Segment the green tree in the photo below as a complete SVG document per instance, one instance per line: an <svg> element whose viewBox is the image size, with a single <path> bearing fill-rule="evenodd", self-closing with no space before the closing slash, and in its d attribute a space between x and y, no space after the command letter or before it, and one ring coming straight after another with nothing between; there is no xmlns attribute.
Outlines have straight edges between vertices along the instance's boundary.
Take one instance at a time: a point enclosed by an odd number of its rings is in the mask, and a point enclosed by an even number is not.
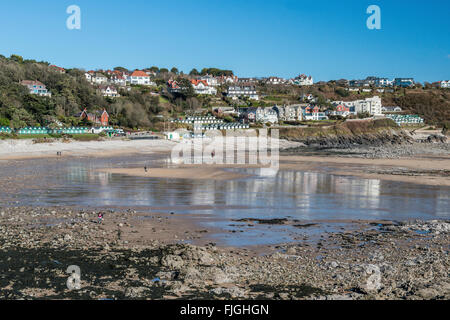
<svg viewBox="0 0 450 320"><path fill-rule="evenodd" d="M180 93L183 97L185 99L195 96L195 92L191 83L189 79L179 77L179 78L176 80L180 88Z"/></svg>
<svg viewBox="0 0 450 320"><path fill-rule="evenodd" d="M158 73L160 71L158 67L156 66L152 66L149 70L153 72Z"/></svg>
<svg viewBox="0 0 450 320"><path fill-rule="evenodd" d="M14 55L11 55L10 59L13 61L20 63L23 63L24 61L22 56L13 54Z"/></svg>
<svg viewBox="0 0 450 320"><path fill-rule="evenodd" d="M194 68L190 71L189 75L194 76L198 76L199 74L198 70L195 68Z"/></svg>

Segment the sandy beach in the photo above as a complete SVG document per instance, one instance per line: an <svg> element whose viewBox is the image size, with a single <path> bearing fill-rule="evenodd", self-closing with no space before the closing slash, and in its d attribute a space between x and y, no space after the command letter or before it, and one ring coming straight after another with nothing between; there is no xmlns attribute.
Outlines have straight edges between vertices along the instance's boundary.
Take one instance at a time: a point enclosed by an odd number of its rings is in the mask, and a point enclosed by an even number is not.
<svg viewBox="0 0 450 320"><path fill-rule="evenodd" d="M166 140L136 140L118 139L99 141L82 142L76 141L72 141L68 143L60 141L45 143L35 143L30 139L23 140L0 140L0 160L21 160L37 158L57 157L57 152L62 152L62 157L77 156L87 156L94 157L115 156L125 154L164 152L170 152L171 148L177 143Z"/></svg>
<svg viewBox="0 0 450 320"><path fill-rule="evenodd" d="M236 299L273 299L277 300L318 299L449 299L448 268L449 224L447 220L400 221L362 218L339 219L339 214L329 219L297 218L291 212L272 218L262 217L264 206L239 218L205 214L209 210L219 210L228 203L219 199L218 205L206 206L201 196L197 202L164 203L159 207L118 206L88 207L84 200L99 195L80 192L86 197L75 206L61 206L61 198L56 197L58 205L53 207L36 205L24 206L15 197L24 188L42 189L40 181L45 179L49 166L59 167L61 177L66 177L68 172L75 172L74 180L84 183L95 177L91 172L103 172L107 174L146 177L150 183L160 183L150 180L160 178L200 180L202 185L213 179L219 185L229 183L238 185L242 181L226 181L246 178L246 174L230 171L226 168L260 167L236 165L192 165L171 164L168 157L174 143L162 140L140 141L119 141L36 144L19 141L12 152L2 149L0 153L1 167L6 178L3 184L6 198L14 204L0 206L0 266L6 276L0 279L0 297L6 299ZM372 159L323 155L292 155L280 153L280 170L313 172L409 182L418 184L448 186L450 163L448 155L425 155L395 159ZM223 239L235 239L239 242L252 233L261 238L270 238L283 229L292 240L246 246L227 244ZM80 290L71 291L66 288L67 275L65 271L70 264L81 267L83 276ZM147 169L128 167L127 159L159 152ZM375 288L370 286L373 267L382 274L380 286ZM122 194L127 190L109 193L112 189L106 183L104 193L111 199ZM15 167L27 169L21 180L11 170ZM243 201L240 207L225 207L229 211L245 211L247 203ZM36 170L30 168L34 158L52 157L48 161L36 159ZM97 218L99 211L105 214L104 223L98 224ZM73 171L64 171L67 163L77 164ZM45 188L59 190L59 179L56 185L45 184ZM132 190L133 194L143 191L144 183ZM60 160L54 158L57 150L64 150ZM180 195L194 195L182 187ZM91 161L102 165L86 168ZM173 183L184 186L188 183L181 180ZM158 190L167 191L164 184Z"/></svg>
<svg viewBox="0 0 450 320"><path fill-rule="evenodd" d="M282 150L294 147L299 143L284 140L280 140L280 170L293 170L328 173L346 176L354 176L363 178L405 182L427 185L444 186L450 186L450 153L437 155L424 154L394 159L375 159L356 157L342 157L330 155L285 155ZM56 159L58 151L62 152L62 158L69 157L111 157L136 154L162 153L169 155L172 149L178 143L166 140L127 140L116 139L112 140L89 142L73 142L67 143L61 142L41 143L35 144L30 140L10 140L0 141L0 160L21 160L52 157ZM178 164L176 168L150 168L147 173L141 168L127 169L123 168L105 169L104 172L115 174L124 174L152 178L206 179L221 180L227 180L245 177L245 175L224 171L223 168L249 168L262 167L257 165L183 165Z"/></svg>

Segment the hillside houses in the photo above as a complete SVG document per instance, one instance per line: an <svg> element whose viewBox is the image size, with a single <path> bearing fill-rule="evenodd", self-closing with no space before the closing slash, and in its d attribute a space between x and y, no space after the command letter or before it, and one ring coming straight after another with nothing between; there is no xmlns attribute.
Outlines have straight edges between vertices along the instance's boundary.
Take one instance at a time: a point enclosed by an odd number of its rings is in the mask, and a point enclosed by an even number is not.
<svg viewBox="0 0 450 320"><path fill-rule="evenodd" d="M98 93L105 97L120 97L120 95L117 90L114 86L104 86L102 85L97 88L97 93Z"/></svg>
<svg viewBox="0 0 450 320"><path fill-rule="evenodd" d="M36 95L40 96L51 97L51 93L49 92L44 84L39 81L26 80L22 80L20 84L28 88L30 94Z"/></svg>
<svg viewBox="0 0 450 320"><path fill-rule="evenodd" d="M382 109L381 111L382 105L380 96L375 96L371 98L367 98L363 100L347 101L333 101L332 104L336 107L340 105L341 106L350 108L354 108L354 114L367 112L371 115L382 115Z"/></svg>
<svg viewBox="0 0 450 320"><path fill-rule="evenodd" d="M127 83L126 79L123 75L119 74L113 74L112 76L111 74L110 82L115 85L125 87Z"/></svg>
<svg viewBox="0 0 450 320"><path fill-rule="evenodd" d="M394 86L399 87L406 88L414 86L415 83L413 78L395 78L394 81Z"/></svg>
<svg viewBox="0 0 450 320"><path fill-rule="evenodd" d="M94 124L100 125L103 126L108 126L109 122L109 115L105 109L104 111L100 113L101 112L88 113L86 107L83 111L75 115L75 117L77 117L81 119L82 120L86 119Z"/></svg>
<svg viewBox="0 0 450 320"><path fill-rule="evenodd" d="M442 80L444 81L439 81L439 87L442 88L450 88L450 80Z"/></svg>
<svg viewBox="0 0 450 320"><path fill-rule="evenodd" d="M329 119L325 112L322 112L318 106L304 106L306 107L302 107L302 119L300 120L311 120L316 121L325 120Z"/></svg>
<svg viewBox="0 0 450 320"><path fill-rule="evenodd" d="M382 106L381 110L383 114L388 113L397 113L402 112L402 108L401 108L398 106Z"/></svg>
<svg viewBox="0 0 450 320"><path fill-rule="evenodd" d="M278 85L287 83L287 80L282 78L276 77L271 77L263 79L264 83L272 85Z"/></svg>
<svg viewBox="0 0 450 320"><path fill-rule="evenodd" d="M334 110L328 110L326 113L327 115L332 116L340 116L345 118L351 115L355 115L356 114L355 107L353 106L349 106L342 104L338 104L335 108Z"/></svg>
<svg viewBox="0 0 450 320"><path fill-rule="evenodd" d="M64 68L56 66L57 65L50 65L51 70L62 74L66 73L66 70Z"/></svg>
<svg viewBox="0 0 450 320"><path fill-rule="evenodd" d="M219 85L219 79L216 77L210 75L206 75L198 78L198 80L202 81L206 81L207 85L211 87L215 87Z"/></svg>
<svg viewBox="0 0 450 320"><path fill-rule="evenodd" d="M196 94L214 95L217 94L217 89L212 86L209 85L206 80L191 80L191 83L194 90Z"/></svg>
<svg viewBox="0 0 450 320"><path fill-rule="evenodd" d="M237 78L237 84L240 85L252 85L254 86L258 81L258 79L256 78Z"/></svg>
<svg viewBox="0 0 450 320"><path fill-rule="evenodd" d="M290 83L295 85L302 86L310 86L314 84L314 81L312 76L308 76L304 74L302 74L297 77L293 79L290 80Z"/></svg>
<svg viewBox="0 0 450 320"><path fill-rule="evenodd" d="M130 84L135 85L153 86L156 84L150 80L150 74L149 76L146 72L138 70L135 70L132 74L128 76L127 80Z"/></svg>
<svg viewBox="0 0 450 320"><path fill-rule="evenodd" d="M238 111L239 117L242 122L251 123L256 123L254 122L263 123L278 123L278 115L275 109L270 107L265 108L259 107L258 108L254 107L248 107L246 108L239 108Z"/></svg>
<svg viewBox="0 0 450 320"><path fill-rule="evenodd" d="M302 120L302 109L303 105L287 105L283 106L275 106L273 107L275 111L276 111L278 115L278 119L281 121L298 121Z"/></svg>
<svg viewBox="0 0 450 320"><path fill-rule="evenodd" d="M86 80L94 85L109 85L107 84L115 85L123 87L129 84L133 85L154 86L156 85L151 79L149 74L143 71L137 70L131 73L124 72L116 70L112 71L108 70L104 72L109 76L104 75L102 72L89 71L85 73Z"/></svg>
<svg viewBox="0 0 450 320"><path fill-rule="evenodd" d="M238 81L238 77L233 75L231 76L223 76L215 77L218 83L218 85L232 84L236 84Z"/></svg>
<svg viewBox="0 0 450 320"><path fill-rule="evenodd" d="M278 123L278 115L275 109L270 107L264 108L260 107L256 109L256 115L255 113L256 122L265 123Z"/></svg>
<svg viewBox="0 0 450 320"><path fill-rule="evenodd" d="M246 97L253 100L259 100L259 95L257 94L256 87L253 85L234 85L236 86L232 86L228 87L227 92L227 96L233 99L237 99L242 97Z"/></svg>
<svg viewBox="0 0 450 320"><path fill-rule="evenodd" d="M177 82L178 81L173 80L169 80L167 84L168 88L168 91L172 93L177 93L181 92L181 88Z"/></svg>
<svg viewBox="0 0 450 320"><path fill-rule="evenodd" d="M108 83L108 78L104 75L101 73L96 73L92 78L92 82L95 84L104 84Z"/></svg>
<svg viewBox="0 0 450 320"><path fill-rule="evenodd" d="M313 103L317 102L317 98L315 97L313 96L315 95L309 94L302 94L302 96L300 98L301 102L302 101Z"/></svg>
<svg viewBox="0 0 450 320"><path fill-rule="evenodd" d="M348 91L359 91L359 88L386 88L401 87L405 88L414 86L415 83L413 78L396 78L392 80L388 78L384 77L378 77L370 76L365 79L361 80L350 80L347 85L353 90Z"/></svg>
<svg viewBox="0 0 450 320"><path fill-rule="evenodd" d="M85 74L87 80L94 84L100 85L102 84L106 84L108 83L108 79L104 74L100 73L89 72Z"/></svg>

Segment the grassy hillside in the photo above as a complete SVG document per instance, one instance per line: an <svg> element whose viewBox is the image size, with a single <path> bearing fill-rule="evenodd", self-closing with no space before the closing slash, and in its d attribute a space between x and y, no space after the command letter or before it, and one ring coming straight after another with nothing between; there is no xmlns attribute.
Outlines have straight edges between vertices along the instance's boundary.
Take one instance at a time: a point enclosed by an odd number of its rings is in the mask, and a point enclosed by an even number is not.
<svg viewBox="0 0 450 320"><path fill-rule="evenodd" d="M378 94L382 99L383 105L390 106L399 105L406 113L416 114L424 118L428 124L433 124L443 126L446 122L450 122L450 90L446 89L428 88L421 87L410 89L397 88L394 92L377 93L349 92L344 88L337 85L332 81L326 83L318 84L308 87L282 86L267 85L259 86L260 92L264 95L262 99L263 103L272 104L277 104L298 103L299 99L302 94L312 94L318 98L318 104L325 107L328 99L332 101L351 101L371 97Z"/></svg>
<svg viewBox="0 0 450 320"><path fill-rule="evenodd" d="M326 127L292 128L286 128L280 129L279 134L280 138L291 140L300 141L310 138L340 137L345 137L368 134L374 134L386 131L396 130L399 129L398 125L393 121L389 119L379 119L377 120L355 121L349 121L341 123L338 123L332 126Z"/></svg>

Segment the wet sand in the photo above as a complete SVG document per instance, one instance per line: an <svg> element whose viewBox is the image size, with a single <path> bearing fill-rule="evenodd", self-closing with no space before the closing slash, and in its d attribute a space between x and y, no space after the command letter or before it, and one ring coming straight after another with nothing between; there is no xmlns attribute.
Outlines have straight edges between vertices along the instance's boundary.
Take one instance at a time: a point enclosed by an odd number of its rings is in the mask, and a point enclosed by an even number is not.
<svg viewBox="0 0 450 320"><path fill-rule="evenodd" d="M307 171L326 172L338 175L351 176L355 176L368 179L374 179L440 186L450 186L450 177L448 174L450 170L450 155L442 155L438 157L425 155L406 159L373 159L323 156L282 156L280 158L280 168L286 170L296 170Z"/></svg>
<svg viewBox="0 0 450 320"><path fill-rule="evenodd" d="M393 159L371 159L356 157L341 157L325 155L319 156L286 155L280 154L280 170L292 170L307 171L373 179L404 182L436 186L450 186L450 154L443 154L439 156L421 155L407 158ZM67 143L59 142L35 144L30 141L8 141L0 141L0 161L33 159L42 158L56 158L56 151L62 151L62 158L75 157L114 157L126 155L158 153L168 154L177 143L165 140L148 140L140 141L112 140L97 142L75 142ZM157 168L150 168L150 172L146 173L139 169L130 169L120 168L105 172L155 178L203 179L224 180L235 179L245 177L245 175L223 171L224 168L249 168L262 167L255 165L180 165L176 168L163 169ZM291 147L291 143L280 139L280 146Z"/></svg>
<svg viewBox="0 0 450 320"><path fill-rule="evenodd" d="M189 167L182 168L148 168L146 173L144 168L120 168L102 169L98 171L113 174L121 174L140 177L155 178L169 178L182 179L205 180L229 180L248 177L249 175L240 174L235 172L230 172L217 168Z"/></svg>
<svg viewBox="0 0 450 320"><path fill-rule="evenodd" d="M369 179L375 179L419 184L435 186L450 186L450 156L443 156L438 158L426 157L420 157L409 159L377 159L345 158L322 156L280 156L279 170L289 170L328 173L345 176L354 176ZM191 165L179 165L175 168L148 168L148 173L142 168L125 168L103 169L99 171L114 174L124 174L132 176L155 178L197 179L228 180L244 178L250 176L234 172L225 171L226 168L266 168L266 166L256 165L242 165L195 164Z"/></svg>

